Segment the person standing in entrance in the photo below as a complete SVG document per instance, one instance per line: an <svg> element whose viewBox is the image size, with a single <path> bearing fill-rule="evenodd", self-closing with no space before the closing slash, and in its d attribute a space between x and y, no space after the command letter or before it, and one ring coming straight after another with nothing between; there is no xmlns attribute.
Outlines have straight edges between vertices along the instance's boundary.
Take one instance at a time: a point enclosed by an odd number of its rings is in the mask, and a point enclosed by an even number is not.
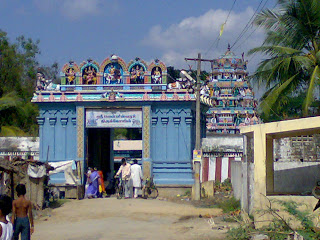
<svg viewBox="0 0 320 240"><path fill-rule="evenodd" d="M100 177L96 168L94 168L92 173L89 175L88 180L89 186L88 184L87 192L87 196L89 199L98 197L99 195L99 186L101 182L101 181Z"/></svg>
<svg viewBox="0 0 320 240"><path fill-rule="evenodd" d="M137 159L133 160L133 165L131 165L131 175L133 188L134 198L137 198L138 196L138 191L141 187L141 182L143 178L141 167L138 163Z"/></svg>
<svg viewBox="0 0 320 240"><path fill-rule="evenodd" d="M30 240L30 236L34 231L34 225L32 211L32 206L31 201L27 200L25 197L26 192L26 188L24 184L18 184L16 188L17 196L18 194L18 199L14 200L12 204L13 209L12 222L14 229L13 239L18 240L19 238L20 232L21 234L21 240Z"/></svg>
<svg viewBox="0 0 320 240"><path fill-rule="evenodd" d="M125 198L129 198L130 194L130 184L131 170L131 166L128 162L127 164L125 157L124 159L123 157L121 162L122 164L119 169L115 177L119 176L121 173L121 177L124 185L125 194Z"/></svg>

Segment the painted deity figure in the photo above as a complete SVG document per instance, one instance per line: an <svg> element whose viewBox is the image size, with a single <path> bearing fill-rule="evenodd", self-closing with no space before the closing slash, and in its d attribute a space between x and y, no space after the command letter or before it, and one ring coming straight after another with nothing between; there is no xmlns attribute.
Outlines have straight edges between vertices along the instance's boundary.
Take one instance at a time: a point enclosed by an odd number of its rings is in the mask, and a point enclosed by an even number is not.
<svg viewBox="0 0 320 240"><path fill-rule="evenodd" d="M73 85L75 82L74 81L76 77L76 75L73 68L69 68L66 73L66 84L69 85Z"/></svg>
<svg viewBox="0 0 320 240"><path fill-rule="evenodd" d="M246 116L244 123L245 121L245 125L250 125L251 120L248 113L247 112Z"/></svg>
<svg viewBox="0 0 320 240"><path fill-rule="evenodd" d="M247 88L245 93L247 97L248 96L252 96L252 90L251 92L250 88Z"/></svg>
<svg viewBox="0 0 320 240"><path fill-rule="evenodd" d="M143 82L144 78L144 72L142 67L141 66L139 70L139 66L137 64L136 68L137 74L137 83L142 84L144 81Z"/></svg>
<svg viewBox="0 0 320 240"><path fill-rule="evenodd" d="M213 125L216 125L217 121L217 119L215 113L214 114L213 112L212 117L210 121Z"/></svg>
<svg viewBox="0 0 320 240"><path fill-rule="evenodd" d="M132 68L130 74L130 83L132 84L136 83L137 73L136 74L136 69L134 68Z"/></svg>
<svg viewBox="0 0 320 240"><path fill-rule="evenodd" d="M217 97L221 96L220 95L220 89L218 88L216 88L214 92L214 96Z"/></svg>
<svg viewBox="0 0 320 240"><path fill-rule="evenodd" d="M136 65L136 68L132 68L131 72L130 73L130 83L135 84L135 83L138 84L142 84L144 81L144 72L143 67L140 67L139 69L139 65Z"/></svg>
<svg viewBox="0 0 320 240"><path fill-rule="evenodd" d="M46 81L43 73L39 72L38 72L36 76L37 77L36 84L36 90L41 91L41 90L45 90L46 88Z"/></svg>
<svg viewBox="0 0 320 240"><path fill-rule="evenodd" d="M159 67L156 67L156 68L152 75L152 79L154 84L161 84L162 82L162 75L160 69L159 71Z"/></svg>
<svg viewBox="0 0 320 240"><path fill-rule="evenodd" d="M236 87L233 89L233 93L235 97L239 95L240 94L239 89L240 88Z"/></svg>
<svg viewBox="0 0 320 240"><path fill-rule="evenodd" d="M242 121L240 116L239 111L235 117L234 122L235 126L239 126Z"/></svg>
<svg viewBox="0 0 320 240"><path fill-rule="evenodd" d="M120 70L116 68L112 63L110 67L104 74L105 79L106 78L108 84L120 84L121 82L121 74Z"/></svg>
<svg viewBox="0 0 320 240"><path fill-rule="evenodd" d="M243 98L246 94L245 90L242 88L241 87L240 92L240 93Z"/></svg>
<svg viewBox="0 0 320 240"><path fill-rule="evenodd" d="M90 67L86 68L85 73L84 72L83 78L86 84L93 85L91 84L96 84L97 79L96 76L96 69L92 67L88 66Z"/></svg>

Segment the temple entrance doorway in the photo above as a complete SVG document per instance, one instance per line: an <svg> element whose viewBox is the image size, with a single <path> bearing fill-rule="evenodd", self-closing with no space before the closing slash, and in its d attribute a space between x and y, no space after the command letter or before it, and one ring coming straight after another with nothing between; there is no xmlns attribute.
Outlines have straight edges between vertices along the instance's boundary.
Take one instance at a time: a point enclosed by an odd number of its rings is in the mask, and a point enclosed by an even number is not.
<svg viewBox="0 0 320 240"><path fill-rule="evenodd" d="M86 111L86 161L86 167L95 167L103 172L104 177L104 181L112 182L115 173L120 167L122 158L127 158L129 163L134 159L142 160L142 108L108 108L102 109L88 108Z"/></svg>
<svg viewBox="0 0 320 240"><path fill-rule="evenodd" d="M112 193L113 191L112 186L112 182L114 175L119 168L121 164L121 159L125 157L130 164L133 159L137 159L141 165L142 153L142 128L87 128L87 166L101 170L103 173L105 185L107 193Z"/></svg>
<svg viewBox="0 0 320 240"><path fill-rule="evenodd" d="M88 128L87 131L87 166L93 168L95 167L103 172L105 178L106 178L113 173L113 156L112 139L112 135L113 129L107 128Z"/></svg>

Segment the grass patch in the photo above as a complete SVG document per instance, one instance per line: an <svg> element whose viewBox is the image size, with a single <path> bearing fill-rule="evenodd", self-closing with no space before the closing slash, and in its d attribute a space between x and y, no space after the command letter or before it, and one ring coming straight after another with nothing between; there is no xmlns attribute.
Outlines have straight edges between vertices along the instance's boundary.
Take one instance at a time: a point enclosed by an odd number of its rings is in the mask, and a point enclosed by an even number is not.
<svg viewBox="0 0 320 240"><path fill-rule="evenodd" d="M49 208L53 209L61 207L64 203L70 202L70 200L66 199L55 199L57 200L50 201L49 204Z"/></svg>
<svg viewBox="0 0 320 240"><path fill-rule="evenodd" d="M264 209L257 210L257 214L261 215L267 215L271 218L270 222L266 222L265 221L266 225L258 229L254 228L254 220L251 222L245 221L240 218L235 220L240 224L237 228L230 229L228 232L228 239L233 240L245 240L250 239L252 235L259 234L263 234L268 235L269 238L273 240L285 240L289 239L288 235L293 233L297 233L306 240L311 240L320 239L320 233L316 231L315 226L313 222L314 216L311 211L305 210L300 210L299 207L304 205L302 204L291 201L270 200L266 197L269 202ZM285 217L283 216L282 212L288 213L291 216ZM280 205L276 208L273 207L272 203L277 203Z"/></svg>
<svg viewBox="0 0 320 240"><path fill-rule="evenodd" d="M217 207L223 210L223 213L228 213L236 211L241 209L240 201L233 197L232 197L222 201L218 202L216 206Z"/></svg>

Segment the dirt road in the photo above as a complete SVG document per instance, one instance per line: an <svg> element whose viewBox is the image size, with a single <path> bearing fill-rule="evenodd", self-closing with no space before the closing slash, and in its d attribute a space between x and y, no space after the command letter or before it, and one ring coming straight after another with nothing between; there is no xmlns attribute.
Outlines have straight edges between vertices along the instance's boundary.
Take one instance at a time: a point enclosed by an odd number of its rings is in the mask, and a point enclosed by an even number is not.
<svg viewBox="0 0 320 240"><path fill-rule="evenodd" d="M209 215L217 216L221 214L220 209L208 208L196 208L189 204L179 204L171 202L158 200L128 199L104 198L106 199L87 199L79 201L75 200L66 203L62 206L51 211L51 213L36 220L35 227L35 232L32 236L32 240L82 240L87 239L94 240L117 239L144 240L151 239L155 240L182 239L188 240L211 239L225 239L226 230L212 230L209 220L209 218L199 218L200 213L202 216Z"/></svg>

